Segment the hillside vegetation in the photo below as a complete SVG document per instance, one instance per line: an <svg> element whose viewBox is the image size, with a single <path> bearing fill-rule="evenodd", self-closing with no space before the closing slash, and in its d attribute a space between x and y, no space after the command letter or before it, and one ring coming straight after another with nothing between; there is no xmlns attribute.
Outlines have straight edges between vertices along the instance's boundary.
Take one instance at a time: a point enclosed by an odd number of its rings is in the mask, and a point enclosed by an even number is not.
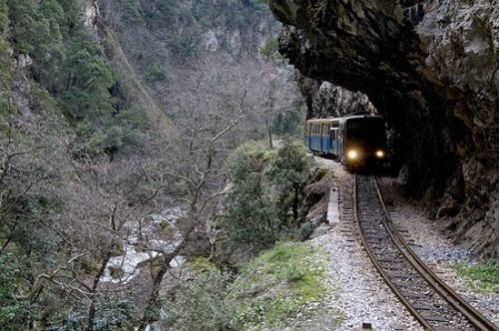
<svg viewBox="0 0 499 331"><path fill-rule="evenodd" d="M117 330L146 327L160 318L166 283L174 258L181 254L190 260L200 256L234 268L230 247L225 230L227 205L234 207L235 193L228 189L233 178L228 158L238 146L250 140L266 140L271 146L275 135L297 135L300 131L302 104L293 81L293 73L276 53L276 42L271 36L278 28L263 1L218 1L126 0L122 1L0 0L0 323L2 330ZM293 194L277 196L283 207L272 214L285 223L277 228L285 233L298 224L297 210L308 169L289 167L270 169L269 175L281 192L293 187ZM261 249L269 247L282 236L275 235L243 258L247 260ZM302 151L289 145L276 154L301 155Z"/></svg>

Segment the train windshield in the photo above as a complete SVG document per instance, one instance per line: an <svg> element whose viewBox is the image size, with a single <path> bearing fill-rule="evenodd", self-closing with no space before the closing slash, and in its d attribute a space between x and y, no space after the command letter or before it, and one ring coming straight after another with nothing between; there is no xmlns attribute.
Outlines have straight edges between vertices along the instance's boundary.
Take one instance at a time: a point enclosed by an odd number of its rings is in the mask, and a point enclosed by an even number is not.
<svg viewBox="0 0 499 331"><path fill-rule="evenodd" d="M386 140L385 123L383 119L379 118L360 118L356 119L351 119L347 121L346 130L347 139L364 142L370 145L384 146L386 144Z"/></svg>

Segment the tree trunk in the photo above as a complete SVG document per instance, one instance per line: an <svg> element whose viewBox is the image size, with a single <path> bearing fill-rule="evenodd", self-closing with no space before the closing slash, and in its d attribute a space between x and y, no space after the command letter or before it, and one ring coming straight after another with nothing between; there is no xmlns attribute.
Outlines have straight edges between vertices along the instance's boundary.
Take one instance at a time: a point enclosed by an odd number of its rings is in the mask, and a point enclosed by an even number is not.
<svg viewBox="0 0 499 331"><path fill-rule="evenodd" d="M158 320L159 316L158 312L159 308L159 297L160 287L163 280L164 276L170 267L170 263L174 257L178 255L183 248L187 245L190 235L194 230L196 228L197 222L194 220L187 230L183 240L175 249L174 251L169 254L165 256L160 268L153 280L152 287L142 319L141 319L138 331L144 331L147 325L153 322Z"/></svg>
<svg viewBox="0 0 499 331"><path fill-rule="evenodd" d="M272 130L268 119L266 119L266 127L268 135L268 141L270 150L271 149L273 149L273 143L272 134Z"/></svg>
<svg viewBox="0 0 499 331"><path fill-rule="evenodd" d="M142 331L146 329L147 325L157 320L159 316L158 312L159 304L158 300L159 298L159 293L161 284L164 277L169 268L169 262L166 258L161 265L160 269L156 275L153 280L151 292L145 309L144 314L139 326L138 331Z"/></svg>
<svg viewBox="0 0 499 331"><path fill-rule="evenodd" d="M294 224L298 223L297 222L298 217L299 201L299 194L300 188L299 186L295 186L293 204L292 208L293 214Z"/></svg>
<svg viewBox="0 0 499 331"><path fill-rule="evenodd" d="M94 323L96 310L96 304L97 298L96 294L98 285L99 285L100 279L104 273L111 256L114 249L114 243L108 252L107 252L105 257L98 272L94 278L92 289L91 298L91 303L89 308L87 328L87 331L92 331Z"/></svg>

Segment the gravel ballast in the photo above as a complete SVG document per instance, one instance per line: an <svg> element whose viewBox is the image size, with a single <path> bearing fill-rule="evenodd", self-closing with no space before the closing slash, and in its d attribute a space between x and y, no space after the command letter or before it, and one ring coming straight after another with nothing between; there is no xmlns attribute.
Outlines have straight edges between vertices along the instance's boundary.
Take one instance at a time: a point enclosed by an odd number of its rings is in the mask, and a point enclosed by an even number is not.
<svg viewBox="0 0 499 331"><path fill-rule="evenodd" d="M499 293L491 292L481 292L468 281L460 277L452 266L458 264L475 265L480 263L478 257L461 245L455 244L445 236L439 225L445 222L433 221L424 216L424 212L408 199L404 195L396 182L391 179L384 179L378 182L386 200L391 218L401 232L402 236L409 242L416 253L434 272L469 303L495 324L499 326Z"/></svg>
<svg viewBox="0 0 499 331"><path fill-rule="evenodd" d="M423 330L419 324L399 301L380 277L359 242L352 219L344 216L345 207L340 202L340 221L336 225L323 226L316 233L316 237L311 241L312 245L322 249L330 254L330 262L327 272L331 282L335 283L337 288L332 298L330 305L340 311L344 318L342 326L334 330L360 330L364 324L370 324L374 330ZM317 162L323 167L332 168L340 188L340 195L344 194L353 179L351 175L347 173L336 162L317 158ZM324 231L326 226L329 231Z"/></svg>

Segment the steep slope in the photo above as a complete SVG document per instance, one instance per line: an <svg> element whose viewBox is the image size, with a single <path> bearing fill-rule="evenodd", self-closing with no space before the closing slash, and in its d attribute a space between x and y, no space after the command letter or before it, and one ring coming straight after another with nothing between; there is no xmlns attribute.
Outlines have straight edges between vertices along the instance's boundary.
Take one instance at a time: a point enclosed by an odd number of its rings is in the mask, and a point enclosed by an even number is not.
<svg viewBox="0 0 499 331"><path fill-rule="evenodd" d="M473 2L457 0L414 2L398 2L386 0L347 1L270 0L274 15L285 24L280 37L280 51L307 77L336 84L351 90L364 92L400 135L396 147L403 155L408 170L408 188L429 202L437 202L432 212L439 217L459 215L452 227L460 238L469 238L471 246L494 256L498 256L499 230L498 202L499 198L499 170L497 166L499 154L498 127L498 89L499 5L497 1L482 0Z"/></svg>
<svg viewBox="0 0 499 331"><path fill-rule="evenodd" d="M225 158L241 143L251 139L261 139L271 132L296 130L302 118L298 92L291 79L292 71L276 58L275 40L266 41L279 27L261 1L96 0L0 0L0 323L2 330L34 330L61 329L115 330L132 329L158 319L161 306L159 289L176 255L205 254L219 238L218 223L222 196L227 194L228 171Z"/></svg>

